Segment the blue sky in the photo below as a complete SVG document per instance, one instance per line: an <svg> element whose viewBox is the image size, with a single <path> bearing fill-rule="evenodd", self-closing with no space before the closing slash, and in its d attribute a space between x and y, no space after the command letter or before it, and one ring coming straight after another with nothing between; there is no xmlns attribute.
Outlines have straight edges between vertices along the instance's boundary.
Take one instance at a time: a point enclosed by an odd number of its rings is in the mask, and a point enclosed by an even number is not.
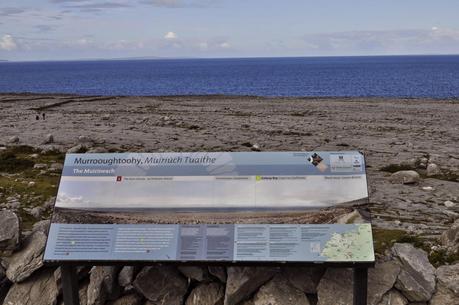
<svg viewBox="0 0 459 305"><path fill-rule="evenodd" d="M1 0L0 5L0 59L15 60L38 60L135 57L210 57L376 55L397 54L459 54L459 0L426 1L422 0L324 0L320 1L298 0L275 1L271 0L63 0Z"/></svg>

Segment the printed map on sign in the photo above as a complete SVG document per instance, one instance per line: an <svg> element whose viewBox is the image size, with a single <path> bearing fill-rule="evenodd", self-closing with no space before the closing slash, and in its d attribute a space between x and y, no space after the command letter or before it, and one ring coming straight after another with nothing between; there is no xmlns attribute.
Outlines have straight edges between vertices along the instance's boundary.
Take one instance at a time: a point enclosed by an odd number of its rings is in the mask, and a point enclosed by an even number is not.
<svg viewBox="0 0 459 305"><path fill-rule="evenodd" d="M368 197L364 156L358 152L283 152L235 153L223 152L219 153L135 153L113 154L68 154L66 158L57 196L45 257L49 260L71 260L82 254L89 260L167 260L171 259L192 260L286 260L368 261L373 259L370 224L347 224L350 213L360 219L368 219L366 208Z"/></svg>

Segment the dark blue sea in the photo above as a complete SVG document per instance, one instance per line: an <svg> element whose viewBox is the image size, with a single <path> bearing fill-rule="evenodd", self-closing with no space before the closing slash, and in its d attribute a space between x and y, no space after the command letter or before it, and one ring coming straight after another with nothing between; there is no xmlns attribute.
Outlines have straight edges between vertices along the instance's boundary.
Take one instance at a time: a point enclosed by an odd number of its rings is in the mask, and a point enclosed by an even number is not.
<svg viewBox="0 0 459 305"><path fill-rule="evenodd" d="M119 60L50 62L0 62L0 92L67 93L90 95L204 95L215 94L238 95L276 96L395 97L414 97L455 98L459 97L459 56L371 56L367 57L264 58L212 59Z"/></svg>

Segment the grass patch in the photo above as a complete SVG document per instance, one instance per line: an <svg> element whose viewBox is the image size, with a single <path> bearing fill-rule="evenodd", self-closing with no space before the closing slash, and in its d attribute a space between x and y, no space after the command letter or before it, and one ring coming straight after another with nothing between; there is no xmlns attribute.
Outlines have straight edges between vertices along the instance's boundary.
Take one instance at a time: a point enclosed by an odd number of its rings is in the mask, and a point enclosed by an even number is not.
<svg viewBox="0 0 459 305"><path fill-rule="evenodd" d="M407 233L402 230L391 230L377 229L373 229L374 249L376 253L383 255L385 251L390 249L394 243L400 242L400 241L407 237Z"/></svg>
<svg viewBox="0 0 459 305"><path fill-rule="evenodd" d="M37 220L26 212L25 209L40 206L51 197L56 195L60 176L60 173L33 168L36 163L43 163L49 166L53 163L63 163L65 155L58 151L50 151L42 154L37 150L28 146L13 146L0 153L0 172L6 173L0 176L0 202L6 202L6 198L11 197L17 198L20 203L18 213L22 220L25 229L30 229ZM42 215L46 217L49 216L50 210ZM35 185L28 185L32 180Z"/></svg>
<svg viewBox="0 0 459 305"><path fill-rule="evenodd" d="M0 154L0 172L14 173L19 172L26 169L31 168L34 166L34 162L30 160L18 158L15 154L8 152L4 152Z"/></svg>
<svg viewBox="0 0 459 305"><path fill-rule="evenodd" d="M441 250L432 251L429 255L429 260L434 267L438 267L442 265L448 264L452 264L459 261L459 253L453 254L448 254L448 253L445 249L441 249Z"/></svg>
<svg viewBox="0 0 459 305"><path fill-rule="evenodd" d="M422 249L428 253L428 258L431 264L436 267L447 264L451 264L455 262L459 261L459 254L448 254L446 250L442 249L432 251L430 245L417 236L413 236L402 230L393 230L377 229L373 229L374 247L375 253L379 254L384 255L385 251L390 249L395 243L411 243L414 247Z"/></svg>

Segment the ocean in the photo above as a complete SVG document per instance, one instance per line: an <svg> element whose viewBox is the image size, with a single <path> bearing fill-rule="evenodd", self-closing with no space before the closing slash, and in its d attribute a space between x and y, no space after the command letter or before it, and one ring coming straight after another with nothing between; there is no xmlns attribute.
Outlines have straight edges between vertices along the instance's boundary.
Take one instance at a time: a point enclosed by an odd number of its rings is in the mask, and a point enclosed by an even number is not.
<svg viewBox="0 0 459 305"><path fill-rule="evenodd" d="M459 55L452 56L395 56L264 58L202 59L111 60L28 62L0 62L0 92L65 93L88 95L134 95L138 96L175 95L209 95L213 94L262 96L275 97L279 96L292 97L310 96L325 97L346 97L459 98Z"/></svg>

